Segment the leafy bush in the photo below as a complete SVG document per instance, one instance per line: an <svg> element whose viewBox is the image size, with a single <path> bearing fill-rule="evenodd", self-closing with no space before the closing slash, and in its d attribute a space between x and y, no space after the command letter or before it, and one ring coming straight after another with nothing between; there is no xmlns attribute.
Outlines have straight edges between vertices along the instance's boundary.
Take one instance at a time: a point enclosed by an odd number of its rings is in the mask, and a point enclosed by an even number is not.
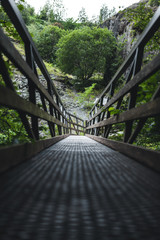
<svg viewBox="0 0 160 240"><path fill-rule="evenodd" d="M43 30L39 33L39 36L37 36L37 39L35 39L37 47L43 59L50 62L54 62L56 57L55 53L57 49L57 47L56 45L61 37L64 35L65 31L60 28L56 26L50 25L46 26L45 26Z"/></svg>
<svg viewBox="0 0 160 240"><path fill-rule="evenodd" d="M82 83L85 87L86 80L90 79L95 72L104 72L104 68L113 64L111 61L106 60L111 57L114 53L116 49L116 41L112 34L108 29L94 28L92 29L88 27L84 27L84 28L73 31L62 37L57 45L58 49L56 53L57 57L57 63L60 68L63 72L75 75Z"/></svg>
<svg viewBox="0 0 160 240"><path fill-rule="evenodd" d="M153 10L148 5L147 7L145 2L142 2L138 4L138 6L134 9L131 8L127 9L126 13L127 19L130 21L128 22L133 22L133 29L135 33L142 33L144 29L147 25L151 19L153 15Z"/></svg>
<svg viewBox="0 0 160 240"><path fill-rule="evenodd" d="M159 6L160 4L160 0L150 0L149 2L150 6Z"/></svg>
<svg viewBox="0 0 160 240"><path fill-rule="evenodd" d="M10 110L6 108L1 107L0 110L0 120L1 118L0 125L0 145L13 144L18 143L22 143L30 140L28 137L23 125L21 121L17 112L13 110Z"/></svg>
<svg viewBox="0 0 160 240"><path fill-rule="evenodd" d="M79 95L78 99L79 103L83 103L84 104L84 108L88 109L89 110L93 107L94 103L93 101L94 97L94 92L96 84L97 83L93 83L90 87L86 87L84 92L77 94Z"/></svg>

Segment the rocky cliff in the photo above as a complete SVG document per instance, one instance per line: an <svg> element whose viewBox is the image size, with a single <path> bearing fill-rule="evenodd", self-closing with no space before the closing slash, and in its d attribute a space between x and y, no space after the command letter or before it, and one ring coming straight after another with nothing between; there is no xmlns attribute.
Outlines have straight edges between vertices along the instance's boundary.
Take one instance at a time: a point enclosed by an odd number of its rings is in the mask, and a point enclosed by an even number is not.
<svg viewBox="0 0 160 240"><path fill-rule="evenodd" d="M108 19L102 24L101 23L100 27L104 28L106 27L113 32L114 36L118 39L123 42L125 42L125 47L123 51L123 57L125 58L128 54L133 46L135 42L133 42L133 36L132 32L133 28L133 22L129 22L125 16L126 11L129 9L134 9L138 7L139 3L144 2L147 6L149 1L147 0L140 0L139 2L132 5L122 11L119 12L115 15ZM134 37L136 40L139 36L138 32L136 36L134 36ZM153 8L153 11L156 11L157 8Z"/></svg>

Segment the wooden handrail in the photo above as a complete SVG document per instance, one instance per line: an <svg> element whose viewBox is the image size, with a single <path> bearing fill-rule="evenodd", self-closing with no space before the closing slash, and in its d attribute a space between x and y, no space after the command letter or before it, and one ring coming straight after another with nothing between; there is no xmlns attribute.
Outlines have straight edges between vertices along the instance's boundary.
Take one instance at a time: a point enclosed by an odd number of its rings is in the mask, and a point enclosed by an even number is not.
<svg viewBox="0 0 160 240"><path fill-rule="evenodd" d="M0 27L0 47L1 61L3 66L0 70L2 76L6 86L4 87L0 87L1 96L0 99L0 104L9 108L17 110L22 121L29 136L30 137L39 140L39 123L38 119L42 119L47 121L50 131L51 136L54 137L56 133L55 132L55 125L57 125L59 134L63 134L68 133L73 130L77 132L77 134L80 132L84 132L83 120L67 112L45 66L39 54L17 7L13 0L1 0L1 4L7 14L11 20L16 29L24 43L25 50L26 56L26 60L25 60L11 42L9 38L8 38ZM2 54L4 54L13 64L25 77L28 81L28 89L29 101L27 101L21 97L17 95L15 88L9 75L8 70L5 66L4 59ZM39 77L36 70L36 66L38 66L44 77L47 83L47 89L43 86L39 80ZM36 91L39 93L42 104L43 110L38 106L36 98ZM75 118L76 122L72 122L74 129L70 127L69 115ZM31 116L31 122L28 121L27 115ZM82 126L78 121L78 120L82 121ZM47 104L49 107L48 109Z"/></svg>
<svg viewBox="0 0 160 240"><path fill-rule="evenodd" d="M142 119L148 117L152 117L157 115L160 114L160 98L157 98L157 99L142 105L136 108L133 108L129 110L115 116L109 118L105 120L101 121L86 128L87 130L90 129L107 126L109 125L126 122L133 120Z"/></svg>
<svg viewBox="0 0 160 240"><path fill-rule="evenodd" d="M130 81L114 96L100 109L99 109L95 115L88 120L89 121L93 120L95 118L100 115L103 111L110 107L110 106L116 102L125 95L130 92L133 88L137 86L143 82L155 73L160 69L160 54L157 54L159 55L155 57L152 62L149 63Z"/></svg>
<svg viewBox="0 0 160 240"><path fill-rule="evenodd" d="M135 55L138 48L144 48L144 47L147 43L153 36L158 29L160 25L160 8L159 6L156 12L151 20L143 32L140 36L137 42L131 50L125 61L123 63L113 77L99 97L94 106L92 107L91 111L91 113L100 101L103 96L108 92L112 84L118 80L131 64L134 60Z"/></svg>
<svg viewBox="0 0 160 240"><path fill-rule="evenodd" d="M158 9L132 49L128 56L109 83L101 94L91 111L89 119L87 122L86 130L88 134L97 136L99 135L107 139L112 129L112 125L115 125L119 123L124 123L124 143L133 143L136 139L141 130L146 122L148 118L155 116L160 115L159 107L160 103L160 86L156 89L151 98L149 102L137 106L137 96L138 88L141 84L149 79L154 74L160 70L160 53L150 62L146 66L142 67L144 49L146 45L160 27L160 6ZM116 93L114 93L116 83L125 72L128 70L128 74L126 77L126 82L124 86ZM116 109L117 114L111 115L112 108ZM107 102L103 106L103 98L107 96ZM125 109L122 105L123 100L128 104L128 108L125 104ZM135 119L139 122L135 123L136 127L133 126Z"/></svg>

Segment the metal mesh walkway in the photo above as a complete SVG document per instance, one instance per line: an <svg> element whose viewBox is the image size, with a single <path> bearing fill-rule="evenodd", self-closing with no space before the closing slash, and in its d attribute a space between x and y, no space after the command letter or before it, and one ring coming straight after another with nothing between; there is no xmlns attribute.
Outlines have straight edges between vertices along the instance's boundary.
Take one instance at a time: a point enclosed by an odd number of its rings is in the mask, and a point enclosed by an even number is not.
<svg viewBox="0 0 160 240"><path fill-rule="evenodd" d="M70 136L42 152L30 160L8 171L0 176L0 239L3 240L33 240L91 240L130 240L135 239L139 240L148 239L156 240L160 239L160 175L132 160L86 137Z"/></svg>

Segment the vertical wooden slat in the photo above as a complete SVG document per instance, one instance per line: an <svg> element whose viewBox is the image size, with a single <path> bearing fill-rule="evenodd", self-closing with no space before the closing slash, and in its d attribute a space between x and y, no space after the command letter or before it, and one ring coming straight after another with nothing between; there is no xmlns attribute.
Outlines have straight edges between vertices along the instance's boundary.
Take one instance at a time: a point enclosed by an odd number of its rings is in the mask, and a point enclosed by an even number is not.
<svg viewBox="0 0 160 240"><path fill-rule="evenodd" d="M115 83L112 83L110 87L109 96L107 100L107 102L113 97L114 93ZM104 134L103 134L105 138L108 138L110 131L112 127L112 125L108 126L106 126L104 132ZM110 113L108 110L107 113L106 119L110 118Z"/></svg>
<svg viewBox="0 0 160 240"><path fill-rule="evenodd" d="M16 92L13 84L7 69L4 62L2 55L0 53L0 64L1 68L0 69L0 73L1 73L5 83L7 87L11 89L12 91ZM27 115L21 112L22 111L17 111L22 122L29 137L33 139L35 139L35 137L28 120L26 116Z"/></svg>
<svg viewBox="0 0 160 240"><path fill-rule="evenodd" d="M79 131L78 124L78 120L76 116L76 118L77 130L78 136L79 134L78 129Z"/></svg>
<svg viewBox="0 0 160 240"><path fill-rule="evenodd" d="M62 135L62 127L60 126L58 126L58 129L59 135ZM60 108L60 105L58 96L56 96L56 101L59 108ZM59 115L57 117L59 121L61 121L61 117L59 111L57 115Z"/></svg>
<svg viewBox="0 0 160 240"><path fill-rule="evenodd" d="M26 61L31 68L34 72L36 74L37 74L34 62L33 56L32 47L30 43L26 43L25 45L25 49ZM36 104L36 93L34 84L29 80L28 79L29 93L29 99L32 103ZM32 129L33 130L36 140L39 140L39 135L38 122L38 118L33 116L31 117Z"/></svg>
<svg viewBox="0 0 160 240"><path fill-rule="evenodd" d="M136 49L135 57L134 61L133 72L133 76L135 76L141 69L143 57L144 50L144 46L138 46L140 47ZM129 105L128 104L128 109L134 108L136 104L137 92L137 87L133 88L130 94ZM129 139L132 133L132 131L133 121L130 121L126 123L126 126L124 132L124 142L128 142ZM130 81L130 79L127 80Z"/></svg>

